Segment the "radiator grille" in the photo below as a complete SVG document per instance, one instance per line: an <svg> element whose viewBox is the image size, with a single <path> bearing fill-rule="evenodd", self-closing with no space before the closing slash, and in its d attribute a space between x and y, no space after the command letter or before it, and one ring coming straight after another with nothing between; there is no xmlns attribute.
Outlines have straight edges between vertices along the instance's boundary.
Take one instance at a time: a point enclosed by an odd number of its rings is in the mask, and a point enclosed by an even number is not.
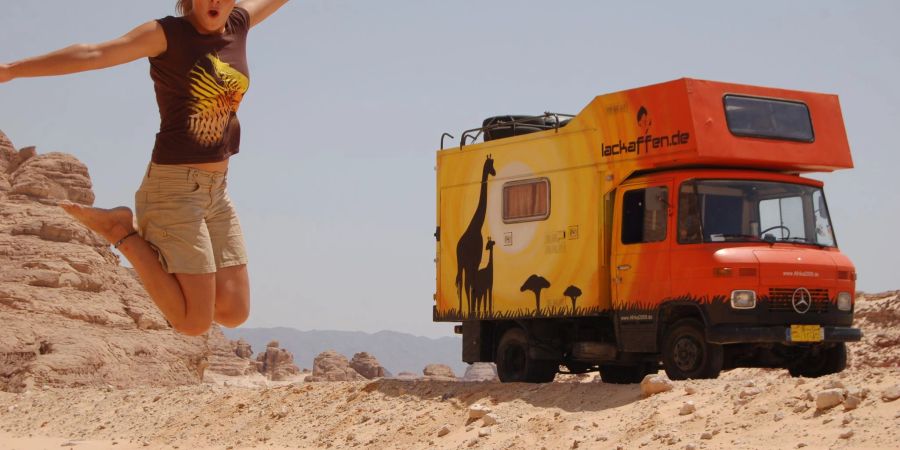
<svg viewBox="0 0 900 450"><path fill-rule="evenodd" d="M769 312L794 312L792 301L793 294L797 288L769 288L768 306ZM827 288L819 289L808 289L811 296L811 305L808 313L825 313L829 311L830 301Z"/></svg>

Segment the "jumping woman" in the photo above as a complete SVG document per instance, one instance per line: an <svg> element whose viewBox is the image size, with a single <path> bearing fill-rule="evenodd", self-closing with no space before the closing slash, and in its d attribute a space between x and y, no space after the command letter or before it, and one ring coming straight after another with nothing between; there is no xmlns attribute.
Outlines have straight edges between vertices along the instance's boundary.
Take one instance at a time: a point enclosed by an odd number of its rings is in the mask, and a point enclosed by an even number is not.
<svg viewBox="0 0 900 450"><path fill-rule="evenodd" d="M135 214L127 207L99 209L66 202L60 205L66 212L113 244L132 264L151 298L176 330L189 336L206 333L213 321L230 328L242 324L249 315L249 281L244 240L235 209L226 192L226 174L230 157L239 151L240 126L235 112L250 83L245 51L247 32L283 6L288 0L194 0L179 0L176 7L182 16L149 21L117 39L94 45L78 44L45 55L0 65L0 83L23 77L53 76L105 68L148 57L161 119L149 166L135 197Z"/></svg>

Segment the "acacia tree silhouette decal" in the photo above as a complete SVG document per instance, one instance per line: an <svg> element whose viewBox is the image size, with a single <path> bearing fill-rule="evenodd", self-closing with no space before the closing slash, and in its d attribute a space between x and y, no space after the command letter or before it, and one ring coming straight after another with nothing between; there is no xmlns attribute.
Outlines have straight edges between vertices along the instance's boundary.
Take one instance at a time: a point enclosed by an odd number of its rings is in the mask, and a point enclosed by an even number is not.
<svg viewBox="0 0 900 450"><path fill-rule="evenodd" d="M529 290L535 294L536 302L536 315L541 315L540 300L540 296L541 290L548 288L551 286L550 282L544 278L538 275L531 275L520 288L520 293Z"/></svg>
<svg viewBox="0 0 900 450"><path fill-rule="evenodd" d="M578 297L582 295L582 291L577 287L571 284L565 291L563 295L571 298L573 308L572 311L574 315L576 308L576 301Z"/></svg>
<svg viewBox="0 0 900 450"><path fill-rule="evenodd" d="M477 275L481 262L484 242L481 232L485 219L487 203L487 182L488 176L496 176L492 156L488 155L483 167L479 200L474 215L465 231L460 238L457 245L457 273L455 282L459 301L459 315L463 316L462 303L462 290L465 290L469 316L471 316L474 308Z"/></svg>

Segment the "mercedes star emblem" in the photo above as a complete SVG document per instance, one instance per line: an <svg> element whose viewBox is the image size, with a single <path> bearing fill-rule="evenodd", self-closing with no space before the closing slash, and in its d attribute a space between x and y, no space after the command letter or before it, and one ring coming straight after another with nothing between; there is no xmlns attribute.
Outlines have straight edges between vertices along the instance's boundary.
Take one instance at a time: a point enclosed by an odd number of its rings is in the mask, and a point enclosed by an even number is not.
<svg viewBox="0 0 900 450"><path fill-rule="evenodd" d="M809 291L805 288L802 287L795 290L792 296L792 304L795 311L800 314L804 314L810 310L811 304L811 295Z"/></svg>

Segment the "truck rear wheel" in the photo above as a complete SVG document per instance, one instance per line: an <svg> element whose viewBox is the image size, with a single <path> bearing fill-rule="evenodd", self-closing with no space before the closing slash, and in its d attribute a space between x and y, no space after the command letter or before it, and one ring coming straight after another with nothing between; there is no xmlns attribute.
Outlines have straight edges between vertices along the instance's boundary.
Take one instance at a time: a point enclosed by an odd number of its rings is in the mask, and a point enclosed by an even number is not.
<svg viewBox="0 0 900 450"><path fill-rule="evenodd" d="M818 377L843 371L846 367L847 361L847 351L845 343L841 342L829 348L824 349L816 354L811 351L809 355L801 359L797 364L789 366L788 369L791 376L796 377L802 376L812 378Z"/></svg>
<svg viewBox="0 0 900 450"><path fill-rule="evenodd" d="M526 331L520 328L511 328L504 333L498 344L495 361L499 379L503 382L521 382L540 383L553 381L558 370L558 363L554 361L534 360L529 355L529 345Z"/></svg>
<svg viewBox="0 0 900 450"><path fill-rule="evenodd" d="M673 324L668 330L664 339L662 357L666 373L670 379L675 380L716 378L722 370L724 353L721 345L710 343L706 341L702 323L695 319L681 319Z"/></svg>

